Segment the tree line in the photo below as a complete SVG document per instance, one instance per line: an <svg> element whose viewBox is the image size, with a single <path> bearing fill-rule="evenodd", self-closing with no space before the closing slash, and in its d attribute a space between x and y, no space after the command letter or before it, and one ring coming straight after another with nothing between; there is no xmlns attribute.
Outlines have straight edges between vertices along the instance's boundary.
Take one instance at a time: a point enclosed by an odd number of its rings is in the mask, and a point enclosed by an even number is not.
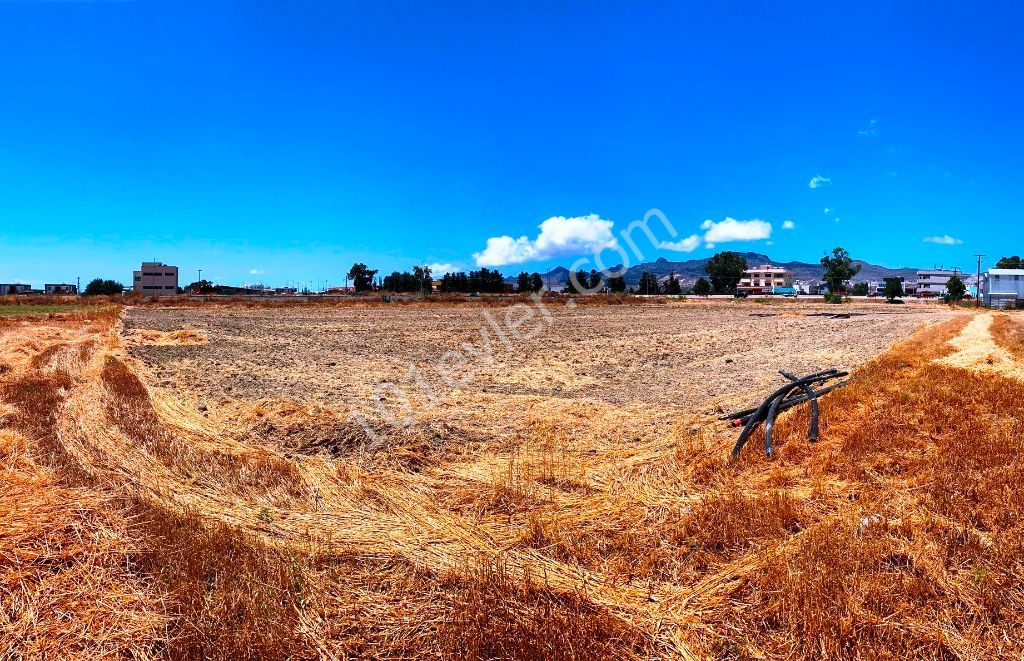
<svg viewBox="0 0 1024 661"><path fill-rule="evenodd" d="M714 294L735 294L748 265L743 256L733 251L722 251L711 257L705 264L706 277L699 277L691 288L686 289L673 271L662 283L655 274L644 270L635 286L627 286L623 274L612 275L594 270L580 270L563 286L562 293L577 294L602 292L617 293L680 295L690 293L700 296ZM497 269L482 268L475 271L445 273L440 279L438 290L447 293L535 293L545 289L545 280L539 272L519 272L514 288L505 282L505 276ZM378 270L369 268L365 263L354 263L346 275L355 291L362 292L378 289L391 292L432 292L434 280L429 266L414 266L411 271L396 271L378 280ZM824 280L832 296L846 293L846 285L861 269L845 249L838 247L820 259ZM115 281L96 278L89 282L82 293L86 295L119 295L125 291L125 286ZM967 294L966 285L958 275L953 275L946 285L948 302L961 301ZM886 278L883 292L886 298L892 301L905 295L903 281L898 278ZM211 281L201 279L178 291L212 293L218 289ZM1002 269L1024 269L1024 260L1019 256L1001 257L994 268ZM868 283L854 283L851 288L853 295L868 295Z"/></svg>

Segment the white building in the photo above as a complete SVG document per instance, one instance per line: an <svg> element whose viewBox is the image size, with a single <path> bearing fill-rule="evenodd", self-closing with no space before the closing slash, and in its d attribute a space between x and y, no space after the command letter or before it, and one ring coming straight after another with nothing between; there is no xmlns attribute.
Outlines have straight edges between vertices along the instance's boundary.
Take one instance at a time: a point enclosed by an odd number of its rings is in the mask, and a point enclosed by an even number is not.
<svg viewBox="0 0 1024 661"><path fill-rule="evenodd" d="M740 293L754 294L772 294L776 288L793 288L793 273L783 268L770 265L762 265L744 271L744 276L740 279L737 289Z"/></svg>
<svg viewBox="0 0 1024 661"><path fill-rule="evenodd" d="M919 270L917 273L917 294L920 296L930 296L941 297L945 296L947 292L946 285L950 279L955 275L962 278L962 274L956 270L933 269L931 270Z"/></svg>
<svg viewBox="0 0 1024 661"><path fill-rule="evenodd" d="M11 295L29 293L31 289L31 286L27 284L0 284L0 295Z"/></svg>
<svg viewBox="0 0 1024 661"><path fill-rule="evenodd" d="M1014 307L1024 300L1024 269L990 269L983 275L982 292L985 305L991 307Z"/></svg>
<svg viewBox="0 0 1024 661"><path fill-rule="evenodd" d="M178 286L178 267L166 265L159 262L143 262L140 271L134 271L134 293L144 296L157 296L176 295Z"/></svg>

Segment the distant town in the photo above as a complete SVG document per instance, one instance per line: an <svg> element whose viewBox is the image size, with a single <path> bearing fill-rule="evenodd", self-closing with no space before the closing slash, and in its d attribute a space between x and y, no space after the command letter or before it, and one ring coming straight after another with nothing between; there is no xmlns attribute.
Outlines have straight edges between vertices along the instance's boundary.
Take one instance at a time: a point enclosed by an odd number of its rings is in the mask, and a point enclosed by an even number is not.
<svg viewBox="0 0 1024 661"><path fill-rule="evenodd" d="M78 278L75 283L46 283L41 290L24 283L0 283L0 295L134 295L142 298L177 296L207 297L222 296L293 297L358 295L376 291L382 294L517 294L543 292L570 294L618 294L675 296L792 297L806 296L886 298L891 301L904 298L941 299L949 302L979 298L979 303L993 308L1024 307L1024 260L1017 256L1000 258L994 267L967 274L956 268L890 269L851 259L846 251L838 247L817 264L801 262L775 262L758 253L721 252L707 259L672 262L664 258L637 266L573 272L561 266L545 273L523 271L512 277L486 267L475 271L432 273L428 266L415 266L409 271L384 275L362 263L355 263L343 277L345 284L329 285L327 281L290 283L277 287L263 284L223 285L202 278L202 271L197 269L197 279L183 286L178 266L148 260L132 273L130 287L114 280L92 279L83 290Z"/></svg>

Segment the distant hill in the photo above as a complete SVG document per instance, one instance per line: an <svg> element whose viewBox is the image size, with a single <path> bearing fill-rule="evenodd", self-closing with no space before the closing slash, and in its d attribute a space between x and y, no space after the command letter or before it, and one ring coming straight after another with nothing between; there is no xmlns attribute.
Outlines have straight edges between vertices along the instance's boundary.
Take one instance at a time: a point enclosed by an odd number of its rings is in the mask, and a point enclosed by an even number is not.
<svg viewBox="0 0 1024 661"><path fill-rule="evenodd" d="M699 277L706 276L705 266L710 258L676 261L671 261L662 257L652 262L642 263L628 268L625 274L626 284L635 285L644 271L650 272L660 280L667 278L673 272L684 285L694 283ZM783 267L793 272L795 281L821 281L823 270L819 262L803 262L799 261L779 262L762 253L746 252L740 254L746 261L749 267L770 264ZM916 268L906 268L892 269L859 260L855 260L862 268L852 282L879 281L888 277L903 277L909 280L916 280ZM554 289L560 289L568 280L569 269L559 266L546 273L541 274L547 284ZM621 270L621 265L616 265L608 270L615 271ZM515 281L515 276L507 278L510 283Z"/></svg>

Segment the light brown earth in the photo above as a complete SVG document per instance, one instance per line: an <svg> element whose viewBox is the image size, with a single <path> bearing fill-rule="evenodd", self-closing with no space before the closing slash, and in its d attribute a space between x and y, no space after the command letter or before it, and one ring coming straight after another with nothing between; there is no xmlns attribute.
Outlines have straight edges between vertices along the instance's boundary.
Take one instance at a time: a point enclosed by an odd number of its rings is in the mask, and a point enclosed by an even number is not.
<svg viewBox="0 0 1024 661"><path fill-rule="evenodd" d="M343 413L354 408L372 417L374 395L394 396L391 387L375 392L374 385L387 382L399 386L419 413L433 396L456 418L467 399L494 400L496 419L519 398L670 411L675 415L705 414L751 402L780 381L779 368L803 374L831 367L850 369L881 352L922 324L940 322L953 314L940 306L827 306L787 302L778 304L685 302L646 306L583 306L568 310L563 303L548 303L518 329L531 339L516 339L506 322L527 315L523 309L446 307L335 309L130 309L123 323L129 338L147 334L195 332L209 341L197 346L168 346L164 343L129 343L130 353L152 370L152 384L196 397L210 407L233 400L258 401L281 399L331 408ZM452 380L466 383L454 386L439 374L450 366ZM823 317L838 311L852 316L846 320ZM466 358L464 367L449 351ZM489 344L493 365L485 356Z"/></svg>

